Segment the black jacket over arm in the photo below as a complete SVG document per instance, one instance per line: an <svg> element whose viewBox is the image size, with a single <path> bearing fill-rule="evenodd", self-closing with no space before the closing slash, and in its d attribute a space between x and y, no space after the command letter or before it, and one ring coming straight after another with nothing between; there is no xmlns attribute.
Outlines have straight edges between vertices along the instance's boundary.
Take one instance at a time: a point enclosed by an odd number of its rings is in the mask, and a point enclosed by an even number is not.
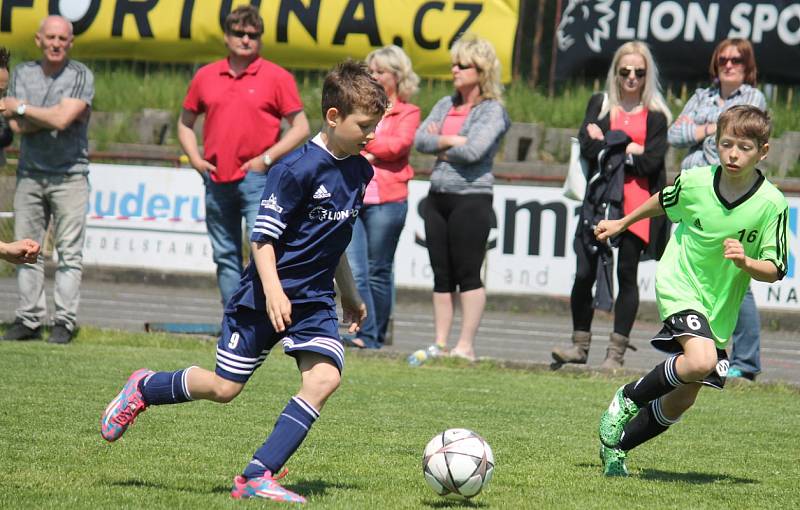
<svg viewBox="0 0 800 510"><path fill-rule="evenodd" d="M661 190L666 184L665 156L668 147L667 138L667 123L665 115L658 111L647 111L645 150L643 155L633 155L633 165L625 165L626 174L648 178L648 190L651 195ZM598 119L602 105L604 93L592 95L587 107L585 117L578 134L582 156L588 160L590 176L597 171L597 157L605 146L605 142L591 139L588 134L586 126L590 123L596 124L604 134L610 130L610 115L606 114L602 119ZM669 238L669 225L663 215L650 219L650 242L646 248L643 257L645 259L660 259Z"/></svg>

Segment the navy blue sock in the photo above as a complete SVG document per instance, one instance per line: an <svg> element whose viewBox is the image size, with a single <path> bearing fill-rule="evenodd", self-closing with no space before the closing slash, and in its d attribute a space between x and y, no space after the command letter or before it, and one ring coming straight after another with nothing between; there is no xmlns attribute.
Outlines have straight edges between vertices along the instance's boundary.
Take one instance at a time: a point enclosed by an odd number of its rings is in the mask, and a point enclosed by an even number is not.
<svg viewBox="0 0 800 510"><path fill-rule="evenodd" d="M157 372L142 380L140 384L140 390L147 405L152 405L173 404L186 402L192 400L191 396L188 391L186 381L186 376L191 369L196 367L188 367L188 368L172 372Z"/></svg>
<svg viewBox="0 0 800 510"><path fill-rule="evenodd" d="M276 475L289 458L300 446L314 422L319 416L318 410L299 397L295 396L291 398L276 422L273 430L265 442L255 453L252 460L245 469L243 476L249 479L262 476L267 470Z"/></svg>
<svg viewBox="0 0 800 510"><path fill-rule="evenodd" d="M655 367L653 370L637 381L624 385L623 394L630 399L641 408L650 402L659 398L665 395L677 387L685 383L677 374L675 367L679 354L671 357Z"/></svg>

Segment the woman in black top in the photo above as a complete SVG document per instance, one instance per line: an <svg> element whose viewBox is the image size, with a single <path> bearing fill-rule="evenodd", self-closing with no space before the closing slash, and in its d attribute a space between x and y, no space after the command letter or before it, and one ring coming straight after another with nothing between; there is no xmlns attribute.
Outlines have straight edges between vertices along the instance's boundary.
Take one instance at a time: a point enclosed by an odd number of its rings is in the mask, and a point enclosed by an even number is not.
<svg viewBox="0 0 800 510"><path fill-rule="evenodd" d="M617 275L619 290L615 303L612 297L611 267L610 248L595 241L592 231L598 217L620 217L634 209L666 184L665 157L667 146L667 127L671 119L671 114L659 90L658 72L648 47L643 42L633 41L623 45L616 51L607 76L606 91L591 97L579 135L581 153L590 163L590 175L600 174L598 179L588 187L574 243L577 259L575 282L571 294L571 307L573 323L572 345L568 347L554 347L552 354L557 366L566 363L586 363L591 339L591 326L595 308L610 310L614 304L614 327L602 368L612 369L621 367L639 304L637 273L639 260L645 252L652 258L659 258L666 244L669 229L663 219L642 220L613 241L619 249ZM604 150L602 172L598 167L598 158ZM593 300L592 290L596 282L597 290Z"/></svg>

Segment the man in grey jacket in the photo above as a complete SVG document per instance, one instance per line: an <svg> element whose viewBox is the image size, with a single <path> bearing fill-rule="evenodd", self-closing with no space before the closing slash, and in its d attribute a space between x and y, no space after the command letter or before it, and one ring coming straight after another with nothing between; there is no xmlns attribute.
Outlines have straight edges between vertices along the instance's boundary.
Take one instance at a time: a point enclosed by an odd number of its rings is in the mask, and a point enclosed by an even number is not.
<svg viewBox="0 0 800 510"><path fill-rule="evenodd" d="M54 226L55 247L58 253L58 266L55 278L55 318L49 341L53 343L69 343L74 333L79 302L82 271L82 249L85 235L87 203L89 198L88 169L88 123L94 92L94 77L85 65L69 59L68 54L73 42L72 22L60 16L49 16L43 20L34 40L44 56L41 60L25 62L15 67L8 96L2 102L0 109L14 132L21 135L20 153L14 202L15 214L15 235L17 239L30 238L41 244L52 214ZM47 314L44 287L44 258L39 256L37 262L18 266L19 303L15 322L3 338L9 340L25 340L39 338Z"/></svg>

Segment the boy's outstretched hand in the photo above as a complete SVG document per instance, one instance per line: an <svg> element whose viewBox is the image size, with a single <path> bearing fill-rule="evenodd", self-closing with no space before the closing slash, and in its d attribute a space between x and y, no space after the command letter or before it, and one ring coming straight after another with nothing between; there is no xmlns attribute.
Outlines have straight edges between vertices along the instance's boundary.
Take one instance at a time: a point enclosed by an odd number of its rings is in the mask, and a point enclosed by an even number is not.
<svg viewBox="0 0 800 510"><path fill-rule="evenodd" d="M367 310L366 306L363 302L355 303L345 303L343 299L342 307L343 309L343 322L348 325L349 323L348 332L352 334L357 332L360 330L360 326L367 317Z"/></svg>
<svg viewBox="0 0 800 510"><path fill-rule="evenodd" d="M594 234L597 240L602 242L618 234L624 230L622 220L601 220L594 230Z"/></svg>
<svg viewBox="0 0 800 510"><path fill-rule="evenodd" d="M743 246L739 240L730 238L725 239L723 244L724 248L724 258L732 261L739 269L745 269L747 256L746 255Z"/></svg>

